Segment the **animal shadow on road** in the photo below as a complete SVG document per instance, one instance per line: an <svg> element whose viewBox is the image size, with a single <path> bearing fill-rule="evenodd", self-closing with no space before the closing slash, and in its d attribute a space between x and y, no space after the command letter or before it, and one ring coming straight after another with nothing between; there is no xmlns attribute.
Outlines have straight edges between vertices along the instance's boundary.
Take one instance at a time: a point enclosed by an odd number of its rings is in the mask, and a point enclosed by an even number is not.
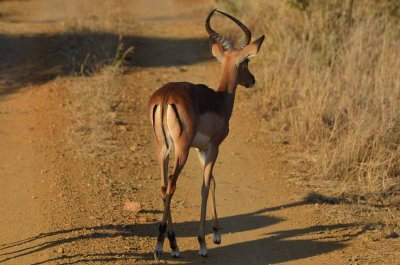
<svg viewBox="0 0 400 265"><path fill-rule="evenodd" d="M260 264L285 262L314 256L330 252L345 247L347 241L363 233L368 229L368 225L362 225L354 223L346 224L322 225L298 229L278 231L261 234L262 238L228 245L222 245L210 250L210 256L207 261L213 263L227 262L227 256L229 264ZM102 244L107 245L107 239L126 238L149 237L155 239L158 223L145 223L147 224L123 225L108 225L88 227L81 227L65 230L42 233L36 236L15 242L0 245L0 264L28 255L50 249L54 250L72 242L85 241L86 245L90 245L92 240L102 240ZM278 217L265 215L267 213L286 208L297 207L310 202L306 200L295 203L269 208L265 208L254 212L233 216L224 217L219 220L224 228L223 233L233 233L244 232L262 228L285 221ZM80 264L94 262L113 262L121 260L153 260L153 253L137 253L131 250L111 252L110 250L98 253L63 254L43 261L39 261L32 264L46 264L52 262L59 262L56 264ZM193 237L197 235L198 222L193 221L174 224L177 237ZM197 256L197 250L189 250L182 253L180 260L186 264L198 264L201 258ZM340 238L325 231L332 231L339 232ZM163 258L169 259L169 254L165 253ZM206 227L211 227L210 221ZM304 235L308 239L301 239Z"/></svg>

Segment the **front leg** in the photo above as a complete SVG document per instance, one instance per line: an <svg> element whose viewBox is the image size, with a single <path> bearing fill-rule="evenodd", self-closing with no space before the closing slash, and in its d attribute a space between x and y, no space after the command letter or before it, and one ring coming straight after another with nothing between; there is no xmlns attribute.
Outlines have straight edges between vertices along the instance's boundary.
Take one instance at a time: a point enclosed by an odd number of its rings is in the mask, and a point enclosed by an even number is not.
<svg viewBox="0 0 400 265"><path fill-rule="evenodd" d="M204 162L203 182L202 187L201 193L202 197L201 211L200 220L200 224L198 237L199 245L199 255L207 258L207 249L205 239L205 224L206 214L207 202L210 186L212 175L212 171L216 161L218 154L218 146L210 145L207 151L200 151L199 155Z"/></svg>
<svg viewBox="0 0 400 265"><path fill-rule="evenodd" d="M213 222L214 222L213 227L214 236L213 241L215 244L220 244L221 242L221 235L219 223L217 213L216 206L216 202L215 193L216 185L215 180L213 175L211 175L211 179L210 183L211 193L212 212Z"/></svg>

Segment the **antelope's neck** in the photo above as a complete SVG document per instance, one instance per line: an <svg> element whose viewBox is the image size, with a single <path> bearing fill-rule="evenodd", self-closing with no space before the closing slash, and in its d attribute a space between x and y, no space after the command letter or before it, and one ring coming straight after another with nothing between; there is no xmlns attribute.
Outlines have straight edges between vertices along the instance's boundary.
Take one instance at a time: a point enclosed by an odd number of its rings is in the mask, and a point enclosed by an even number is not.
<svg viewBox="0 0 400 265"><path fill-rule="evenodd" d="M225 105L227 111L228 119L229 120L232 114L234 104L235 96L236 89L238 84L237 75L237 70L236 65L230 66L228 65L224 67L223 68L222 78L217 91L222 92L223 98Z"/></svg>

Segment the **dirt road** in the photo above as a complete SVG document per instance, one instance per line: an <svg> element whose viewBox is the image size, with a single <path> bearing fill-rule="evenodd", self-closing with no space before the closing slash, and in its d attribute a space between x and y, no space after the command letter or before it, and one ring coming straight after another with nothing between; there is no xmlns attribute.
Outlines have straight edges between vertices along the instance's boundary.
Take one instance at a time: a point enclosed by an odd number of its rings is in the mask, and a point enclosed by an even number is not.
<svg viewBox="0 0 400 265"><path fill-rule="evenodd" d="M212 1L103 1L101 5L94 1L65 1L33 0L33 1L0 1L0 260L1 264L153 264L153 250L162 208L160 196L158 170L153 151L152 136L146 113L147 97L166 81L189 81L217 86L220 65L211 58L203 25L204 17L213 5ZM197 235L200 199L201 173L197 158L192 154L179 180L172 208L181 259L171 259L166 245L163 263L172 264L364 264L396 264L396 255L385 260L373 252L382 246L366 237L368 225L358 223L352 218L341 220L329 218L328 214L336 211L342 206L325 204L303 198L308 194L288 181L292 146L270 142L268 130L257 114L257 87L250 90L239 88L229 136L223 145L215 171L217 186L217 204L223 233L221 246L213 246L210 233L206 238L210 256L205 259L197 256ZM116 44L121 34L124 47L134 46L134 52L129 58L126 72L103 71L88 78L73 75L74 64L69 56L83 45L100 49L108 43ZM143 210L137 214L124 210L123 205L128 201L141 202ZM261 52L269 52L266 46Z"/></svg>

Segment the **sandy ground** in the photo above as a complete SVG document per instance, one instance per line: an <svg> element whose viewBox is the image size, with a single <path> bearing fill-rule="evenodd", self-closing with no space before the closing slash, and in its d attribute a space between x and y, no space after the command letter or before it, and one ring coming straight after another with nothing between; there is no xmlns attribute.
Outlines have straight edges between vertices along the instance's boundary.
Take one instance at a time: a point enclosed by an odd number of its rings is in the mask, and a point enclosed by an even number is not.
<svg viewBox="0 0 400 265"><path fill-rule="evenodd" d="M105 1L100 5L95 1L63 1L36 0L32 1L0 1L0 247L0 264L156 264L152 255L162 208L157 165L155 159L152 132L147 119L146 106L149 95L167 81L188 81L216 86L219 78L219 64L211 58L203 25L204 17L213 5L212 1ZM179 180L172 207L181 259L170 259L167 243L161 264L400 264L399 239L378 240L370 235L376 223L358 222L353 213L348 213L348 218L331 218L332 213L343 210L341 205L323 204L304 199L307 193L287 180L293 147L270 141L266 128L257 115L257 87L250 90L239 88L229 136L222 146L215 170L217 185L217 205L223 234L221 246L212 244L211 223L207 223L209 258L202 258L197 255L197 237L200 199L201 171L196 156L192 153ZM117 41L119 33L123 35L124 45L136 47L123 74L111 74L112 80L104 73L88 77L73 76L68 50L73 43L88 42L87 33L66 31L64 25L86 19L92 21L111 20L110 25L119 25L121 32L96 32L95 40ZM143 210L137 214L124 210L123 205L128 201L141 202ZM108 85L118 87L103 96L101 88Z"/></svg>

